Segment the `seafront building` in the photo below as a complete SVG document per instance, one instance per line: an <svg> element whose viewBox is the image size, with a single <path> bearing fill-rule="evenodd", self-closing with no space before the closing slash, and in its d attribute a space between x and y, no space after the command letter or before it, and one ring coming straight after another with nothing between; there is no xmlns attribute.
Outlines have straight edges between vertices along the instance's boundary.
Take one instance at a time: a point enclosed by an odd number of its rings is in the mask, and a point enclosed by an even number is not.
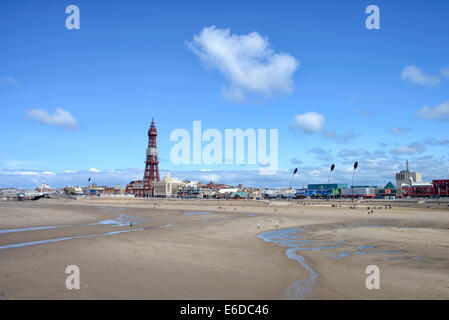
<svg viewBox="0 0 449 320"><path fill-rule="evenodd" d="M408 160L407 162L406 160L406 170L402 170L398 173L396 173L396 185L399 190L399 195L402 196L402 188L405 186L410 186L414 183L421 183L422 181L422 174L419 172L413 172L409 170Z"/></svg>
<svg viewBox="0 0 449 320"><path fill-rule="evenodd" d="M170 171L162 181L157 181L153 182L153 196L156 197L177 197L180 190L185 186L184 182L177 179L172 178L170 173Z"/></svg>
<svg viewBox="0 0 449 320"><path fill-rule="evenodd" d="M348 185L347 184L335 183L328 184L330 183L326 184L308 184L308 190L312 190L318 192L322 191L326 191L326 195L334 196L339 196L340 194L340 190L348 187Z"/></svg>
<svg viewBox="0 0 449 320"><path fill-rule="evenodd" d="M398 195L398 190L394 184L390 181L382 188L376 188L375 191L376 198L387 199L395 199Z"/></svg>

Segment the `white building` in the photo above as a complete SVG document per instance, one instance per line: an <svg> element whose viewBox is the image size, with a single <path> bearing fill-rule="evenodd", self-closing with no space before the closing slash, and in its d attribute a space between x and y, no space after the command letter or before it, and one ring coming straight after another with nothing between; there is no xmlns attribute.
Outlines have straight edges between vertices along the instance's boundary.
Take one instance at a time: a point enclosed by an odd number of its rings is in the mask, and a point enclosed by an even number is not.
<svg viewBox="0 0 449 320"><path fill-rule="evenodd" d="M231 194L239 191L239 188L225 188L223 189L219 189L218 192L220 194L224 194L229 193Z"/></svg>
<svg viewBox="0 0 449 320"><path fill-rule="evenodd" d="M422 174L419 172L415 172L409 171L408 162L407 160L406 165L406 170L402 170L398 173L396 173L396 184L397 188L400 188L406 185L409 186L414 183L418 183L422 182Z"/></svg>
<svg viewBox="0 0 449 320"><path fill-rule="evenodd" d="M49 193L51 189L49 185L47 184L40 184L36 189L37 192L44 193Z"/></svg>
<svg viewBox="0 0 449 320"><path fill-rule="evenodd" d="M156 197L177 197L180 189L184 188L186 184L178 179L172 178L170 172L168 172L165 178L161 179L163 180L158 182L153 182L154 189L152 194Z"/></svg>

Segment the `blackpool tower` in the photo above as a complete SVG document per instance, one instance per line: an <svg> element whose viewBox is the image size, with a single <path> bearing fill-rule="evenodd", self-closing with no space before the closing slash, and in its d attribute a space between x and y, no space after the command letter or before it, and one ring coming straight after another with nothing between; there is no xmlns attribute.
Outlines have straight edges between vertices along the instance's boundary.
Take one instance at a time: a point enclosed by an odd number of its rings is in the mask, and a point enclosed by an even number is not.
<svg viewBox="0 0 449 320"><path fill-rule="evenodd" d="M159 163L158 158L158 153L156 141L157 135L157 130L155 126L154 119L152 119L152 123L148 132L149 141L148 143L148 147L146 151L146 159L145 164L146 164L144 176L144 181L160 181L159 171L158 166Z"/></svg>
<svg viewBox="0 0 449 320"><path fill-rule="evenodd" d="M158 157L158 152L156 140L157 136L157 130L155 126L154 119L152 119L151 125L148 131L148 139L149 137L148 146L146 152L145 170L143 180L132 181L127 185L126 192L128 193L132 193L139 197L149 197L153 196L153 181L160 181L159 171L158 164L159 164Z"/></svg>
<svg viewBox="0 0 449 320"><path fill-rule="evenodd" d="M154 119L153 117L151 124L148 134L149 139L148 146L146 153L145 169L143 181L144 181L144 194L148 195L152 194L153 188L153 181L160 181L159 171L158 166L159 163L158 158L158 153L156 140L157 136L157 130L155 126Z"/></svg>

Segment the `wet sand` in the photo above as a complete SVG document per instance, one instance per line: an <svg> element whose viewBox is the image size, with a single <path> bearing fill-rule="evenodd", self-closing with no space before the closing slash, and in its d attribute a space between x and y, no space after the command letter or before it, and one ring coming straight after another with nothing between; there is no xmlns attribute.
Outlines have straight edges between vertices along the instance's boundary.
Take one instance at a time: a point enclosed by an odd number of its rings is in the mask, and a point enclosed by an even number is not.
<svg viewBox="0 0 449 320"><path fill-rule="evenodd" d="M370 215L362 202L356 210L346 207L332 207L332 202L315 203L289 202L179 200L96 200L43 199L36 201L12 202L0 202L0 295L5 299L449 299L449 209L399 207L376 209ZM296 237L296 246L284 246L263 240L263 233L272 230L278 231L296 227L303 229ZM67 290L65 285L67 265L76 265L80 268L81 290ZM365 288L366 266L375 264L380 268L380 290L369 290ZM306 264L300 264L294 255L302 257ZM314 273L313 283L304 283ZM309 286L311 290L305 290L303 285ZM285 254L290 248L290 258Z"/></svg>

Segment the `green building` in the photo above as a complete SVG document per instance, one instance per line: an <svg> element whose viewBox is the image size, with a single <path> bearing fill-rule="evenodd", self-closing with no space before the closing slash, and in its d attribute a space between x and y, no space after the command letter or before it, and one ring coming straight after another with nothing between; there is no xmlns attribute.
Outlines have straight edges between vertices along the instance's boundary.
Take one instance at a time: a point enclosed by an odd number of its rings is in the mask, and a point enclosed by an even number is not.
<svg viewBox="0 0 449 320"><path fill-rule="evenodd" d="M327 191L335 196L339 196L340 195L340 191L339 190L343 188L348 188L348 185L346 184L333 183L329 184L308 184L308 190L312 190L316 191L320 190Z"/></svg>
<svg viewBox="0 0 449 320"><path fill-rule="evenodd" d="M395 198L397 195L397 190L395 184L394 186L390 180L383 188L377 188L375 191L376 197L379 198Z"/></svg>

